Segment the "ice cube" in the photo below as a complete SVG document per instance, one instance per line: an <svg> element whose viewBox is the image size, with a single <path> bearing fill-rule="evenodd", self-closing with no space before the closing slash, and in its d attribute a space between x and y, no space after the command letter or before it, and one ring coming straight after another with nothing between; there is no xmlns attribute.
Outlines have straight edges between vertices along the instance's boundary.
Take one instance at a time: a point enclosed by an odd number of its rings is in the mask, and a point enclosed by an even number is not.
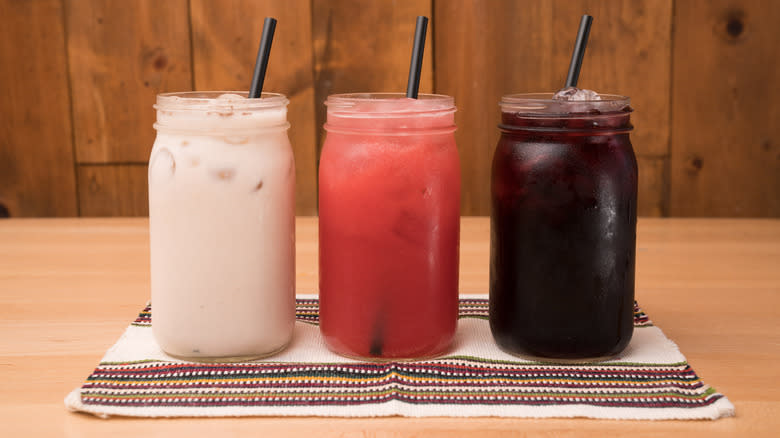
<svg viewBox="0 0 780 438"><path fill-rule="evenodd" d="M404 209L402 209L400 213L392 225L391 232L394 236L407 243L417 247L425 243L428 227L428 223L423 212Z"/></svg>
<svg viewBox="0 0 780 438"><path fill-rule="evenodd" d="M555 93L553 97L554 100L569 101L598 101L602 99L594 90L581 89L574 87L566 87Z"/></svg>
<svg viewBox="0 0 780 438"><path fill-rule="evenodd" d="M217 99L222 100L226 100L230 101L237 100L242 100L247 98L244 96L239 95L235 94L227 93L219 96Z"/></svg>
<svg viewBox="0 0 780 438"><path fill-rule="evenodd" d="M235 169L227 168L223 168L219 169L211 169L211 175L219 180L226 182L232 180L236 173Z"/></svg>
<svg viewBox="0 0 780 438"><path fill-rule="evenodd" d="M579 89L575 87L567 87L560 90L553 95L553 100L570 100L570 97L577 93Z"/></svg>
<svg viewBox="0 0 780 438"><path fill-rule="evenodd" d="M242 136L225 136L223 139L225 143L235 145L239 145L248 143L249 139L248 137Z"/></svg>
<svg viewBox="0 0 780 438"><path fill-rule="evenodd" d="M163 176L174 176L176 169L176 163L173 154L166 148L161 148L152 154L149 166L149 174L151 178L159 178Z"/></svg>

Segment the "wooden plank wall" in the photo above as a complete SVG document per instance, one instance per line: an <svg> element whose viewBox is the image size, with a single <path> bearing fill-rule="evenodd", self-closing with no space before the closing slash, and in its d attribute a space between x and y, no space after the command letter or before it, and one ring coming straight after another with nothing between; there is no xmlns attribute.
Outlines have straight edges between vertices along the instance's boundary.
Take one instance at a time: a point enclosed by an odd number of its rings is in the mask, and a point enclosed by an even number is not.
<svg viewBox="0 0 780 438"><path fill-rule="evenodd" d="M673 76L671 169L669 205L671 214L677 216L695 216L703 214L717 216L780 216L780 72L780 25L780 2L776 0L755 0L739 2L727 0L688 0L677 2L675 7Z"/></svg>
<svg viewBox="0 0 780 438"><path fill-rule="evenodd" d="M28 2L1 0L0 5L0 17L4 17L0 38L0 216L74 216L78 214L72 135L71 105L69 92L62 3L58 0Z"/></svg>
<svg viewBox="0 0 780 438"><path fill-rule="evenodd" d="M297 214L316 214L317 161L325 113L323 103L328 94L361 91L404 91L416 15L431 16L421 90L454 95L458 106L456 135L462 163L463 215L489 214L489 174L493 148L498 136L498 99L505 93L556 90L563 81L580 14L587 12L596 17L580 81L582 87L630 95L635 111L632 138L640 164L640 214L651 216L780 216L780 69L776 47L780 37L780 2L767 0L377 0L221 0L0 0L0 109L0 216L107 216L147 214L146 164L154 137L152 105L157 92L247 88L264 15L279 19L266 88L289 96L290 137L297 157Z"/></svg>
<svg viewBox="0 0 780 438"><path fill-rule="evenodd" d="M79 211L82 216L148 215L145 167L155 135L152 125L156 116L151 107L158 92L192 89L191 59L187 0L156 1L152 0L115 1L111 0L66 0L65 16L74 126L75 159L78 163Z"/></svg>

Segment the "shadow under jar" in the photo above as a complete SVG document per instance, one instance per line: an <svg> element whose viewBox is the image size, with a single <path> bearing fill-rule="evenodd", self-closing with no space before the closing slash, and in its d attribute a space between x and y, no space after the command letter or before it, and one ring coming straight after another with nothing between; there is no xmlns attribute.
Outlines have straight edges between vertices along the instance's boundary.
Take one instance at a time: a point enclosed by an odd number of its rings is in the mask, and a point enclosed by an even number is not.
<svg viewBox="0 0 780 438"><path fill-rule="evenodd" d="M637 163L629 137L631 131L629 97L602 94L600 101L557 101L549 94L520 94L503 97L500 104L502 112L501 135L493 160L491 192L492 196L489 317L492 334L501 349L513 354L552 359L600 359L618 354L629 344L633 331L637 180Z"/></svg>

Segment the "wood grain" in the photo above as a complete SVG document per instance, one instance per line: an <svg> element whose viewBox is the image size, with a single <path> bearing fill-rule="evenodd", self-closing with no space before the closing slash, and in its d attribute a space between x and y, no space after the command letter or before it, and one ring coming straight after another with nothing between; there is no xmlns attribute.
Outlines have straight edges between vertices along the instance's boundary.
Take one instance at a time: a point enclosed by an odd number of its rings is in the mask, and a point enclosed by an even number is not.
<svg viewBox="0 0 780 438"><path fill-rule="evenodd" d="M640 162L639 215L780 217L780 67L776 49L780 34L780 2L773 0L407 0L294 0L283 2L268 0L132 0L0 0L0 110L0 216L73 216L81 204L101 213L141 210L125 205L96 207L92 198L78 201L77 168L79 164L123 165L146 163L155 134L153 105L157 92L197 89L247 89L264 16L274 15L279 21L266 88L289 95L290 136L297 157L297 214L316 213L318 151L324 135L325 101L328 94L364 91L404 91L416 15L431 17L420 90L454 95L458 107L456 135L462 162L462 214L489 214L489 171L498 133L498 100L503 94L558 89L564 79L580 14L589 12L595 19L579 85L631 96L634 109L632 140ZM130 195L136 201L145 196L145 186Z"/></svg>
<svg viewBox="0 0 780 438"><path fill-rule="evenodd" d="M780 61L776 44L780 39L780 2L755 0L736 2L724 0L712 1L695 0L676 3L674 49L671 190L671 214L677 216L780 216L780 74Z"/></svg>
<svg viewBox="0 0 780 438"><path fill-rule="evenodd" d="M270 15L278 20L264 87L265 91L285 94L289 98L288 117L291 127L288 133L294 149L296 165L296 214L315 214L317 205L317 159L313 67L312 62L311 15L310 1L305 0L280 2L274 1L233 0L227 1L191 0L195 86L199 90L249 90L264 18Z"/></svg>
<svg viewBox="0 0 780 438"><path fill-rule="evenodd" d="M148 199L147 166L143 164L126 164L124 165L79 165L78 170L80 211L82 216L88 217L95 216L148 216Z"/></svg>
<svg viewBox="0 0 780 438"><path fill-rule="evenodd" d="M431 18L433 13L432 0L373 0L368 8L366 2L359 0L312 0L314 62L316 83L317 128L324 126L326 113L324 103L329 94L364 92L406 92L407 82L417 15L422 15ZM434 17L429 21L420 82L420 93L433 93L433 75L434 31L438 20ZM320 130L320 145L324 137L324 131Z"/></svg>
<svg viewBox="0 0 780 438"><path fill-rule="evenodd" d="M147 162L155 136L152 126L155 120L155 113L152 107L157 93L191 90L192 82L187 0L146 0L124 1L98 0L66 0L68 54L73 96L73 113L77 162L83 163L133 162L138 163Z"/></svg>
<svg viewBox="0 0 780 438"><path fill-rule="evenodd" d="M581 14L587 12L595 17L579 83L580 87L631 96L634 109L632 141L638 156L664 157L669 153L669 104L672 0L592 0L579 2L576 7L566 0L500 1L458 0L437 0L435 4L436 21L435 34L435 88L437 93L454 95L459 109L456 118L458 129L456 136L461 156L462 176L462 213L472 215L489 213L489 176L493 150L498 138L499 100L502 95L511 93L553 91L561 88L565 79L574 39ZM658 199L660 193L643 193L641 199ZM656 207L640 205L640 211L652 211Z"/></svg>
<svg viewBox="0 0 780 438"><path fill-rule="evenodd" d="M9 0L0 0L0 15L3 21L0 37L0 158L0 217L15 216L74 216L78 214L76 196L68 83L62 4L57 0L29 2Z"/></svg>
<svg viewBox="0 0 780 438"><path fill-rule="evenodd" d="M780 287L780 220L669 219L640 219L638 229L637 298L657 326L675 341L701 378L728 396L736 406L737 417L714 421L658 421L634 422L577 419L423 418L282 418L158 419L153 421L118 417L107 420L67 412L61 401L69 391L79 386L149 297L148 219L13 219L0 222L0 358L0 420L6 435L87 436L190 436L251 435L341 437L359 436L398 437L434 436L500 437L534 435L554 437L637 437L637 431L652 437L690 437L775 436L780 424L780 369L776 365L780 359ZM461 293L486 293L488 272L489 226L487 218L464 218L462 224L461 263ZM300 217L297 222L297 281L299 294L317 291L317 219Z"/></svg>
<svg viewBox="0 0 780 438"><path fill-rule="evenodd" d="M639 175L638 182L638 216L653 217L663 217L668 215L668 165L669 161L668 157L652 157L640 156L637 158Z"/></svg>

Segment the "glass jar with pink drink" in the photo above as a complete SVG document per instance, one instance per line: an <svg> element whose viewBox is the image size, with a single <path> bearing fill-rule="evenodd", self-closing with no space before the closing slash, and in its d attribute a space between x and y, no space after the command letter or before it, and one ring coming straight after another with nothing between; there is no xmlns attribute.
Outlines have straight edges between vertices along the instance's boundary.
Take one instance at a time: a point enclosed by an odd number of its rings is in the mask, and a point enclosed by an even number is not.
<svg viewBox="0 0 780 438"><path fill-rule="evenodd" d="M342 355L377 360L428 357L445 352L454 336L457 319L460 186L460 166L454 136L454 99L448 96L420 94L417 99L406 98L402 93L332 95L327 100L327 136L322 150L319 175L320 249L320 317L321 331L329 348Z"/></svg>

